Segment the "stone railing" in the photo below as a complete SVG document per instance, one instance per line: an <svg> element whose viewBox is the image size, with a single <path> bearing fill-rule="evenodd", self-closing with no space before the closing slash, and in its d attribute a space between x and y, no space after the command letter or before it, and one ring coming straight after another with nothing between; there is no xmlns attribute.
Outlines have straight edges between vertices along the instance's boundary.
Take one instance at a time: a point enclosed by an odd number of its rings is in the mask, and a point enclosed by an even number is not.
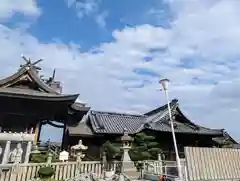
<svg viewBox="0 0 240 181"><path fill-rule="evenodd" d="M20 148L17 149L21 150L19 153L21 154L22 160L25 164L26 163L29 161L30 151L31 153L32 144L34 140L34 136L35 136L32 132L30 133L24 132L26 133L20 132L21 133L9 132L0 132L1 151L4 153L1 152L2 156L2 158L1 163L4 164L8 163L10 154L14 148L13 147L17 148L17 145L18 144ZM23 143L25 145L25 149L22 148L22 147Z"/></svg>
<svg viewBox="0 0 240 181"><path fill-rule="evenodd" d="M97 177L101 177L103 174L103 164L99 161L81 161L80 165L79 165L75 162L67 162L55 163L51 163L51 166L55 169L55 173L53 177L53 179L58 180L65 180L73 178L77 175L75 174L84 173L93 173L97 175ZM40 167L44 166L47 164L45 163L28 163L26 164L8 164L0 165L0 180L3 181L28 181L32 179L37 177L37 173ZM114 161L114 162L108 163L108 168L112 167L111 168L112 172L113 170L114 172L121 163L122 162Z"/></svg>
<svg viewBox="0 0 240 181"><path fill-rule="evenodd" d="M29 141L34 141L34 134L28 133L21 133L5 132L0 132L0 141L24 141L28 142Z"/></svg>

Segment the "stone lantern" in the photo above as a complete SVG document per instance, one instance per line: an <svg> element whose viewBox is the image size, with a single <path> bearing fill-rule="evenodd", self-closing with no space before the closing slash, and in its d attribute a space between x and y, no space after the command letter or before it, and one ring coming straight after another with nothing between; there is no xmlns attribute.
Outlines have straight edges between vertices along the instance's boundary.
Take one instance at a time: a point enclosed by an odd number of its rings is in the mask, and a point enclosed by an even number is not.
<svg viewBox="0 0 240 181"><path fill-rule="evenodd" d="M81 161L82 158L84 158L85 154L83 154L83 151L85 151L89 148L87 146L83 145L82 140L79 140L78 144L71 147L71 149L73 156L77 157L77 161Z"/></svg>
<svg viewBox="0 0 240 181"><path fill-rule="evenodd" d="M131 147L131 143L133 139L132 138L132 137L128 135L127 129L125 127L123 135L121 138L123 153L122 159L123 163L125 161L131 161L130 157L129 156L128 151L129 151Z"/></svg>
<svg viewBox="0 0 240 181"><path fill-rule="evenodd" d="M78 144L71 147L71 152L72 152L71 154L75 157L76 157L77 166L76 164L77 170L75 174L77 175L80 175L80 167L82 159L83 157L84 159L85 154L83 154L83 151L85 151L89 148L87 146L83 145L82 140L79 140Z"/></svg>
<svg viewBox="0 0 240 181"><path fill-rule="evenodd" d="M136 169L133 162L132 162L130 158L129 153L128 153L131 147L132 137L128 135L127 129L125 127L123 134L123 136L121 138L122 143L122 147L121 147L123 151L122 160L121 172L126 174L127 175L131 175L135 173L136 173ZM123 176L121 176L120 180L124 180Z"/></svg>

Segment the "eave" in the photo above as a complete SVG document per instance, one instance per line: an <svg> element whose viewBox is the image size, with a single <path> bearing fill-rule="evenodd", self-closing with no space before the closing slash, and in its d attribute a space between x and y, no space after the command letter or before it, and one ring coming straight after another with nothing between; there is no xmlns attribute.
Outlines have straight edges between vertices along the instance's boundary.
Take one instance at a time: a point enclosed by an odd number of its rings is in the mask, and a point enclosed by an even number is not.
<svg viewBox="0 0 240 181"><path fill-rule="evenodd" d="M73 102L78 98L79 94L72 94L68 95L58 94L53 94L41 92L29 90L25 90L16 88L0 88L0 97L9 97L14 98L31 99L39 100L54 101L60 101Z"/></svg>
<svg viewBox="0 0 240 181"><path fill-rule="evenodd" d="M70 107L73 111L77 111L86 112L87 113L90 109L90 107L86 107L85 105L77 103L76 101L75 103L73 103Z"/></svg>

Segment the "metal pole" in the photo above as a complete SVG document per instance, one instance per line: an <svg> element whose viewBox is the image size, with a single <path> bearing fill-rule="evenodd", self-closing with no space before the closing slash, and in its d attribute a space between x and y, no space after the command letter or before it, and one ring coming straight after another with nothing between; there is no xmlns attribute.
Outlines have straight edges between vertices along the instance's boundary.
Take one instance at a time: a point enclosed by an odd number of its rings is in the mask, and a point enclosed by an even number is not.
<svg viewBox="0 0 240 181"><path fill-rule="evenodd" d="M164 90L166 96L168 109L170 122L172 135L173 139L174 146L176 157L177 166L178 170L179 179L182 181L182 172L181 163L178 150L176 138L174 128L172 116L171 111L169 99L168 93L167 89L164 89Z"/></svg>

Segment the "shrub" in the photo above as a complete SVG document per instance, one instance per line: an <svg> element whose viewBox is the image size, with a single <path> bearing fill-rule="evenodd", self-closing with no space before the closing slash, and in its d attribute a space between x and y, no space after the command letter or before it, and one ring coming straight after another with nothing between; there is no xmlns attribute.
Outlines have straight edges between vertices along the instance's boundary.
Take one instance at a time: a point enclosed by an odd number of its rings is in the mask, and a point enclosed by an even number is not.
<svg viewBox="0 0 240 181"><path fill-rule="evenodd" d="M52 167L48 166L44 166L46 167L41 167L38 171L38 173L39 177L43 179L50 178L54 175L55 171Z"/></svg>

